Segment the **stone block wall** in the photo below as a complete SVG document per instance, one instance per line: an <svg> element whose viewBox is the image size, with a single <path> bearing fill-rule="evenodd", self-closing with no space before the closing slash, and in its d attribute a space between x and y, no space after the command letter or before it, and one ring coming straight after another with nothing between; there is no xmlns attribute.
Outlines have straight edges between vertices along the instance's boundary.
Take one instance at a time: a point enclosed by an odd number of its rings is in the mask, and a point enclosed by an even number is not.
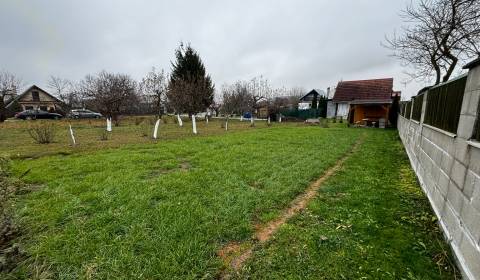
<svg viewBox="0 0 480 280"><path fill-rule="evenodd" d="M399 133L413 167L423 189L427 195L448 241L451 246L465 279L480 280L480 142L471 138L477 118L480 95L480 60L471 65L468 75L457 133L450 133L423 123L428 92L424 96L422 115L420 122L400 116L398 122Z"/></svg>

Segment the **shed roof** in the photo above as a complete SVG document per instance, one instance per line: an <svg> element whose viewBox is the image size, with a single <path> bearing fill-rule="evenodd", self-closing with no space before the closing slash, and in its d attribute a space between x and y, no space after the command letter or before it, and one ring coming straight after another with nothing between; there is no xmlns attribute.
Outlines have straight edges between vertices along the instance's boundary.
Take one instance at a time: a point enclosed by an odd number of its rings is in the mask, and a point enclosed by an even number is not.
<svg viewBox="0 0 480 280"><path fill-rule="evenodd" d="M360 80L352 81L343 81L339 82L334 96L332 101L338 102L342 102L356 100L386 100L392 98L393 88L393 78L385 78L381 79Z"/></svg>

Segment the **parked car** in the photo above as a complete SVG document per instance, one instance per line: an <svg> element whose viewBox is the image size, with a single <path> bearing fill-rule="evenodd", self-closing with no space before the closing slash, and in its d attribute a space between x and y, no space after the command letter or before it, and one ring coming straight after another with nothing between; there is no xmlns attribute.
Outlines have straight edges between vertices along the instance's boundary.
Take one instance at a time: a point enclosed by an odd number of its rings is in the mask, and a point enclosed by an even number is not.
<svg viewBox="0 0 480 280"><path fill-rule="evenodd" d="M42 119L60 119L64 117L60 114L56 113L51 113L46 111L40 110L25 110L15 115L16 118L25 120Z"/></svg>
<svg viewBox="0 0 480 280"><path fill-rule="evenodd" d="M102 114L85 109L74 109L69 112L68 117L76 119L85 119L92 118L99 119L103 117Z"/></svg>
<svg viewBox="0 0 480 280"><path fill-rule="evenodd" d="M247 112L243 114L243 118L250 119L252 116L253 115L249 112Z"/></svg>

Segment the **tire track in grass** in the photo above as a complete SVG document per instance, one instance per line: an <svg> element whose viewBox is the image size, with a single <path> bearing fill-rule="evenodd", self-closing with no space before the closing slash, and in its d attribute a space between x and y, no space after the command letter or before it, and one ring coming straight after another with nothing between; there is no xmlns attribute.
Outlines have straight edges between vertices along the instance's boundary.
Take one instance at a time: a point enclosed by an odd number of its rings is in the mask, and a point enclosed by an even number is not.
<svg viewBox="0 0 480 280"><path fill-rule="evenodd" d="M309 185L305 192L296 197L278 218L264 225L258 226L256 230L252 241L246 241L242 243L234 242L228 244L221 249L217 253L227 265L227 269L220 275L219 279L229 279L242 268L243 264L250 258L254 250L268 241L286 221L296 215L297 213L306 208L309 202L317 195L318 191L322 184L342 168L343 163L354 153L357 152L364 140L366 134L362 134L360 137L342 157L331 167L326 170L323 175Z"/></svg>

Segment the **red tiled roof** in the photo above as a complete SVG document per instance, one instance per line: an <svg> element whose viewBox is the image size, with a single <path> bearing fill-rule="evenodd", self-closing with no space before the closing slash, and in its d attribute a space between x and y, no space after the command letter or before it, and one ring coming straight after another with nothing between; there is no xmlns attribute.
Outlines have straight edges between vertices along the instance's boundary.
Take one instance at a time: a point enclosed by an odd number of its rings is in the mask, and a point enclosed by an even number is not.
<svg viewBox="0 0 480 280"><path fill-rule="evenodd" d="M374 100L382 100L391 99L393 91L393 78L388 78L384 79L361 80L353 81L342 81L338 83L333 100L334 102L351 101L356 99L367 100L373 99Z"/></svg>

